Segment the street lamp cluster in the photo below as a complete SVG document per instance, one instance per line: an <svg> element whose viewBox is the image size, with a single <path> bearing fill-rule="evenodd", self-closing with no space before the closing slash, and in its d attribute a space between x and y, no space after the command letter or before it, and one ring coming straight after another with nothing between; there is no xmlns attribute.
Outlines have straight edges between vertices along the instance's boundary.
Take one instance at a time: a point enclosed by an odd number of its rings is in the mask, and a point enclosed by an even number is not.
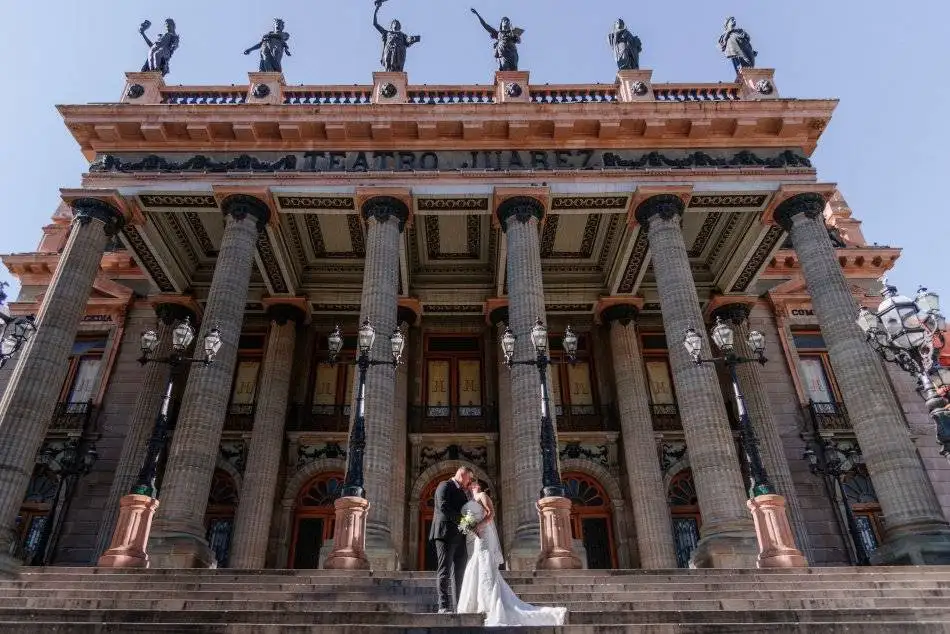
<svg viewBox="0 0 950 634"><path fill-rule="evenodd" d="M517 337L507 325L500 339L505 364L510 368L515 365L534 365L539 373L541 392L540 445L542 460L542 483L541 498L554 497L567 497L559 472L557 460L558 453L557 440L551 409L547 378L547 367L560 362L551 359L548 353L548 331L539 317L530 332L530 338L536 353L535 359L513 360L514 351ZM575 363L579 339L568 324L562 339L562 345L569 363Z"/></svg>
<svg viewBox="0 0 950 634"><path fill-rule="evenodd" d="M33 316L21 317L11 317L3 306L7 296L4 290L9 284L3 281L0 285L0 369L35 335L36 329Z"/></svg>
<svg viewBox="0 0 950 634"><path fill-rule="evenodd" d="M899 294L897 288L887 283L886 278L882 278L884 288L881 293L884 298L875 311L861 308L856 321L865 334L869 344L886 362L894 363L917 380L917 390L925 401L930 414L937 426L937 440L942 446L942 454L950 459L950 409L944 395L950 386L950 368L941 367L937 358L938 351L945 346L946 319L940 312L938 295L921 286L914 299Z"/></svg>

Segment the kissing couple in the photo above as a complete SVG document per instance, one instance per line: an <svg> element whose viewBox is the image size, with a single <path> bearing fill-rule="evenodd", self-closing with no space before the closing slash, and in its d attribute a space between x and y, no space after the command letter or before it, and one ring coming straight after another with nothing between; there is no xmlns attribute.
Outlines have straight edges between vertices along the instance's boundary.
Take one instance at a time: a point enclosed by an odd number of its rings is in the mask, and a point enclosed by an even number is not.
<svg viewBox="0 0 950 634"><path fill-rule="evenodd" d="M495 514L491 499L481 487L470 468L461 466L452 478L440 483L435 491L434 502L434 516L429 539L434 542L438 569L438 599L439 613L452 613L453 594L457 613L485 613L485 626L511 626L564 625L567 609L562 607L537 607L521 601L502 577L499 567L504 561L494 519ZM474 540L471 559L468 555L467 538Z"/></svg>

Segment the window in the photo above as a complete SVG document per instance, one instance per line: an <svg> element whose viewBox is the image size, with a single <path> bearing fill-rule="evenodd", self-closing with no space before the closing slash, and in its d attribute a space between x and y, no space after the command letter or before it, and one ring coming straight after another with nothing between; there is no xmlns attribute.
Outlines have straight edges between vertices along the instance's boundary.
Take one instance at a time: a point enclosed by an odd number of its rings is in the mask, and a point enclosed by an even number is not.
<svg viewBox="0 0 950 634"><path fill-rule="evenodd" d="M233 479L228 473L220 469L215 469L209 494L205 518L206 538L210 548L214 551L218 567L227 567L234 521L235 512L238 502L238 493Z"/></svg>
<svg viewBox="0 0 950 634"><path fill-rule="evenodd" d="M799 376L804 394L807 399L814 424L821 430L847 430L851 427L835 381L829 357L821 333L814 331L794 331L793 341L799 357Z"/></svg>
<svg viewBox="0 0 950 634"><path fill-rule="evenodd" d="M259 334L243 334L239 340L238 359L234 376L228 415L225 426L225 430L232 431L249 431L253 425L258 385L264 345L264 336Z"/></svg>
<svg viewBox="0 0 950 634"><path fill-rule="evenodd" d="M95 393L106 342L104 338L79 339L74 343L72 352L69 358L69 369L60 400L66 404L67 412L72 414L85 413L89 403L95 399Z"/></svg>
<svg viewBox="0 0 950 634"><path fill-rule="evenodd" d="M612 513L609 499L599 482L585 474L577 473L568 473L562 478L568 497L572 501L571 515L572 537L583 542L587 559L587 568L592 569L615 569L617 561L612 534Z"/></svg>
<svg viewBox="0 0 950 634"><path fill-rule="evenodd" d="M883 514L871 480L866 468L863 464L856 464L853 469L841 476L841 488L845 498L850 507L854 524L853 531L859 558L862 563L868 563L871 554L880 546L884 532Z"/></svg>
<svg viewBox="0 0 950 634"><path fill-rule="evenodd" d="M656 333L644 333L641 337L641 347L643 351L645 375L649 392L652 417L655 429L661 431L681 430L681 426L668 355L666 336Z"/></svg>
<svg viewBox="0 0 950 634"><path fill-rule="evenodd" d="M472 337L430 336L426 340L425 417L453 419L478 418L483 416L481 339Z"/></svg>
<svg viewBox="0 0 950 634"><path fill-rule="evenodd" d="M690 469L684 469L673 477L668 488L668 500L670 508L678 568L687 568L692 553L698 544L702 522L693 477Z"/></svg>

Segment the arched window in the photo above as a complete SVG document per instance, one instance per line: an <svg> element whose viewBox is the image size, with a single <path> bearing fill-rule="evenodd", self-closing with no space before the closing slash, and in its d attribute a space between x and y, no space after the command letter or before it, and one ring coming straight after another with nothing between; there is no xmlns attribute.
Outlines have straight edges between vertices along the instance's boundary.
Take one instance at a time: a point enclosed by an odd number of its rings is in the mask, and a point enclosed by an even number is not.
<svg viewBox="0 0 950 634"><path fill-rule="evenodd" d="M342 490L344 474L339 472L326 472L317 475L301 487L296 500L294 512L294 529L289 560L289 566L296 569L318 569L322 560L328 554L327 541L333 539L335 512L334 502L339 498Z"/></svg>
<svg viewBox="0 0 950 634"><path fill-rule="evenodd" d="M854 529L860 542L857 547L864 552L858 554L866 562L871 553L879 547L884 532L883 517L880 505L869 474L864 464L856 464L852 470L841 475L841 488L851 509L855 525Z"/></svg>
<svg viewBox="0 0 950 634"><path fill-rule="evenodd" d="M218 567L228 567L230 544L233 531L235 510L238 502L238 492L233 478L225 471L221 469L215 469L209 494L205 519L206 531L206 538L217 559Z"/></svg>
<svg viewBox="0 0 950 634"><path fill-rule="evenodd" d="M612 508L609 502L609 498L599 482L587 474L573 472L563 474L562 480L567 492L567 497L572 500L571 520L573 537L583 541L587 557L587 567L591 569L609 569L617 566L616 554L612 532Z"/></svg>
<svg viewBox="0 0 950 634"><path fill-rule="evenodd" d="M50 519L51 510L56 498L59 483L56 477L41 465L36 465L16 521L17 530L19 539L19 554L27 565L31 564L45 548L44 538L46 534L47 524Z"/></svg>
<svg viewBox="0 0 950 634"><path fill-rule="evenodd" d="M687 568L689 564L689 559L699 540L700 528L702 523L694 481L690 469L684 469L673 477L668 488L668 500L670 507L671 517L678 567Z"/></svg>

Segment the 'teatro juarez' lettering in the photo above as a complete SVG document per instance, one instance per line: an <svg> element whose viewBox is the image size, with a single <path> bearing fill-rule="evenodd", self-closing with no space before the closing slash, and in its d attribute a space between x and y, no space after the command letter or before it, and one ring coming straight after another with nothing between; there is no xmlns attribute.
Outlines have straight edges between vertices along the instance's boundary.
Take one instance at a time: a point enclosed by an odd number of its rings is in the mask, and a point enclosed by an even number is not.
<svg viewBox="0 0 950 634"><path fill-rule="evenodd" d="M358 151L313 151L304 153L304 170L311 171L348 172L381 171L432 171L460 169L516 170L588 169L603 166L600 154L592 150L537 150L525 151L500 150L494 151L449 152L417 151L370 152Z"/></svg>

